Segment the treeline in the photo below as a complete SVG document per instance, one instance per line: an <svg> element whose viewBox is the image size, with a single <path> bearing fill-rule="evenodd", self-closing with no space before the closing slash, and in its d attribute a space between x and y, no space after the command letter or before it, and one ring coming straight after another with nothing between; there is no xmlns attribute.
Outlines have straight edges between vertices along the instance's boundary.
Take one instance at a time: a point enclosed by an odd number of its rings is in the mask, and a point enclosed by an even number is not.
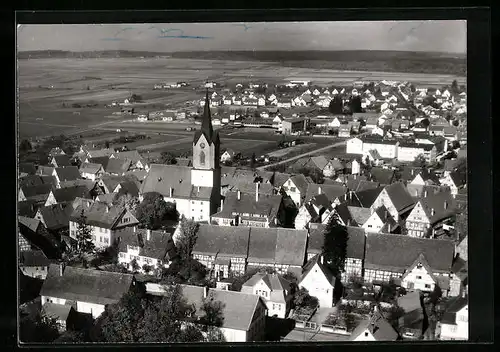
<svg viewBox="0 0 500 352"><path fill-rule="evenodd" d="M87 51L77 52L58 50L42 50L38 51L21 51L17 53L17 59L33 59L56 58L115 58L122 57L126 58L147 57L153 57L170 55L167 53L141 51L114 50L94 51Z"/></svg>

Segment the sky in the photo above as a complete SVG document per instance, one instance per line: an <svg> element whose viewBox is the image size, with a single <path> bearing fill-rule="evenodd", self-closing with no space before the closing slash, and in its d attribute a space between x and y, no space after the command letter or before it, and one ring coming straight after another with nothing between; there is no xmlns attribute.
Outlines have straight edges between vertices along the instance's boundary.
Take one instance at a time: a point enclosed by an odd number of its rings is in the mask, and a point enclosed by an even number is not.
<svg viewBox="0 0 500 352"><path fill-rule="evenodd" d="M66 24L18 25L17 32L18 51L39 50L57 50L80 51L103 50L131 50L160 52L226 50L378 50L425 51L466 54L466 21L441 21L319 22L267 22L235 23L186 23L164 24Z"/></svg>

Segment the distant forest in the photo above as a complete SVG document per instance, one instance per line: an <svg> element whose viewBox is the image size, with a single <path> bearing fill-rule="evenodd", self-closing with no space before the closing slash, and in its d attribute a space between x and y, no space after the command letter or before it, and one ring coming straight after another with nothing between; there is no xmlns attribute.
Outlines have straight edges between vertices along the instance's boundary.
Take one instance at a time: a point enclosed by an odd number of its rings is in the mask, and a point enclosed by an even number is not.
<svg viewBox="0 0 500 352"><path fill-rule="evenodd" d="M426 52L378 51L198 51L166 53L135 51L97 51L77 52L48 50L46 51L28 51L18 52L18 59L55 58L113 58L156 57L160 56L186 59L240 61L251 61L274 62L284 66L307 68L364 71L372 71L447 74L465 76L467 71L467 61L465 55L460 55Z"/></svg>

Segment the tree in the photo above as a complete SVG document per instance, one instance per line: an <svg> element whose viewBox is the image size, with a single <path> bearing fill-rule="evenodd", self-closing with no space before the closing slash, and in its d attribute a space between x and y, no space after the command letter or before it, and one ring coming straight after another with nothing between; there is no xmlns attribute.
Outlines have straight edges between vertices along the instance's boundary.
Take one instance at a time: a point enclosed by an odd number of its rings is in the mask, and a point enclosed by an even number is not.
<svg viewBox="0 0 500 352"><path fill-rule="evenodd" d="M68 330L63 333L56 339L52 342L55 344L74 343L82 343L89 342L85 335L81 332L77 331Z"/></svg>
<svg viewBox="0 0 500 352"><path fill-rule="evenodd" d="M216 327L221 327L224 321L223 310L225 305L221 302L214 299L212 291L209 296L202 301L201 309L204 313L203 317L199 320L203 324L208 325Z"/></svg>
<svg viewBox="0 0 500 352"><path fill-rule="evenodd" d="M458 85L457 80L453 80L452 84L451 85L451 89L452 93L456 94L460 93L460 90Z"/></svg>
<svg viewBox="0 0 500 352"><path fill-rule="evenodd" d="M342 114L343 110L343 103L342 98L338 95L336 95L330 102L328 109L329 112L333 114Z"/></svg>
<svg viewBox="0 0 500 352"><path fill-rule="evenodd" d="M54 341L59 335L58 330L58 325L55 319L50 319L46 317L41 315L39 312L34 315L29 315L21 318L19 324L19 338L21 342L26 343L46 343Z"/></svg>
<svg viewBox="0 0 500 352"><path fill-rule="evenodd" d="M95 250L95 247L92 236L92 230L91 226L87 224L87 219L84 213L84 211L82 208L81 214L77 222L76 237L77 245L76 250L77 255L82 259L84 259L84 256L88 254L94 254Z"/></svg>
<svg viewBox="0 0 500 352"><path fill-rule="evenodd" d="M349 102L349 106L351 113L358 113L362 112L361 98L359 95L355 95L357 96L352 97Z"/></svg>
<svg viewBox="0 0 500 352"><path fill-rule="evenodd" d="M173 165L177 164L177 161L176 156L171 153L167 152L162 152L161 155L161 162L168 165Z"/></svg>
<svg viewBox="0 0 500 352"><path fill-rule="evenodd" d="M139 269L140 268L138 263L136 259L135 258L131 260L130 265L131 269L135 272L137 272Z"/></svg>
<svg viewBox="0 0 500 352"><path fill-rule="evenodd" d="M427 164L427 162L425 156L422 154L420 154L416 157L415 158L413 162L412 161L413 166L421 168L424 168Z"/></svg>
<svg viewBox="0 0 500 352"><path fill-rule="evenodd" d="M316 308L318 305L318 300L316 297L310 296L308 290L303 287L302 287L295 293L293 302L296 309L300 310L301 308L312 309Z"/></svg>
<svg viewBox="0 0 500 352"><path fill-rule="evenodd" d="M175 206L175 204L165 201L162 195L156 192L151 192L145 194L142 202L136 207L136 216L142 226L149 229L154 230L159 229L165 220L177 220L178 216Z"/></svg>
<svg viewBox="0 0 500 352"><path fill-rule="evenodd" d="M110 142L109 141L105 141L105 148L110 148Z"/></svg>
<svg viewBox="0 0 500 352"><path fill-rule="evenodd" d="M30 141L26 139L23 139L20 143L19 147L19 151L22 152L28 152L32 150L32 145Z"/></svg>
<svg viewBox="0 0 500 352"><path fill-rule="evenodd" d="M326 264L336 277L337 276L344 271L348 238L347 227L340 225L338 214L334 213L330 219L325 229L324 236L324 242L322 252Z"/></svg>
<svg viewBox="0 0 500 352"><path fill-rule="evenodd" d="M454 127L458 127L460 124L459 120L455 119L456 120L453 120L452 124Z"/></svg>
<svg viewBox="0 0 500 352"><path fill-rule="evenodd" d="M251 159L250 162L250 167L251 169L255 169L256 156L255 153L256 152L252 153Z"/></svg>
<svg viewBox="0 0 500 352"><path fill-rule="evenodd" d="M129 193L125 193L122 187L117 194L115 196L112 202L114 206L124 207L133 213L135 217L137 207L140 203L137 197L134 196Z"/></svg>
<svg viewBox="0 0 500 352"><path fill-rule="evenodd" d="M180 257L184 260L191 258L191 254L197 240L197 235L199 224L193 220L187 219L182 215L180 222L180 229L178 238L176 242L176 246Z"/></svg>

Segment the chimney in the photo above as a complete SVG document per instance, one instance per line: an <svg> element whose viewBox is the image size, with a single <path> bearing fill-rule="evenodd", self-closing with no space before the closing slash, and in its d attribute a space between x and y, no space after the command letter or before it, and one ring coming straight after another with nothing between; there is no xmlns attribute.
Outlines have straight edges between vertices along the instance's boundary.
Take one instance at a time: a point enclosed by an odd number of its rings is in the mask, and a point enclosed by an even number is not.
<svg viewBox="0 0 500 352"><path fill-rule="evenodd" d="M322 190L320 185L318 188L318 195L322 193Z"/></svg>
<svg viewBox="0 0 500 352"><path fill-rule="evenodd" d="M241 198L241 193L239 189L237 192L237 199L240 200Z"/></svg>
<svg viewBox="0 0 500 352"><path fill-rule="evenodd" d="M256 193L255 197L255 201L258 202L259 200L259 183L254 184L256 185L256 188L255 193Z"/></svg>
<svg viewBox="0 0 500 352"><path fill-rule="evenodd" d="M320 263L323 264L324 264L324 256L322 255L320 255Z"/></svg>
<svg viewBox="0 0 500 352"><path fill-rule="evenodd" d="M203 289L203 298L207 298L208 294L208 290L209 290L208 286L204 286Z"/></svg>
<svg viewBox="0 0 500 352"><path fill-rule="evenodd" d="M424 194L423 192L424 195L424 198L427 197L427 190L424 190Z"/></svg>
<svg viewBox="0 0 500 352"><path fill-rule="evenodd" d="M174 188L170 187L169 192L169 197L172 198L173 194L173 189Z"/></svg>
<svg viewBox="0 0 500 352"><path fill-rule="evenodd" d="M416 189L415 192L415 196L418 197L418 189Z"/></svg>
<svg viewBox="0 0 500 352"><path fill-rule="evenodd" d="M434 208L431 208L431 216L434 216L435 215L435 211Z"/></svg>
<svg viewBox="0 0 500 352"><path fill-rule="evenodd" d="M109 213L109 207L107 204L106 207L105 212L108 213Z"/></svg>
<svg viewBox="0 0 500 352"><path fill-rule="evenodd" d="M448 209L448 203L445 199L444 204L444 209Z"/></svg>
<svg viewBox="0 0 500 352"><path fill-rule="evenodd" d="M65 265L64 263L60 263L59 266L59 276L63 276L64 270L65 269Z"/></svg>
<svg viewBox="0 0 500 352"><path fill-rule="evenodd" d="M352 200L352 193L354 192L350 191L349 192L349 199Z"/></svg>
<svg viewBox="0 0 500 352"><path fill-rule="evenodd" d="M133 227L133 231L135 234L136 230L136 226Z"/></svg>
<svg viewBox="0 0 500 352"><path fill-rule="evenodd" d="M414 173L414 169L411 169L411 174L413 177Z"/></svg>
<svg viewBox="0 0 500 352"><path fill-rule="evenodd" d="M223 209L223 203L224 203L222 198L220 204L221 212Z"/></svg>
<svg viewBox="0 0 500 352"><path fill-rule="evenodd" d="M146 237L147 241L150 241L151 239L151 230L149 229L147 229L146 233Z"/></svg>

